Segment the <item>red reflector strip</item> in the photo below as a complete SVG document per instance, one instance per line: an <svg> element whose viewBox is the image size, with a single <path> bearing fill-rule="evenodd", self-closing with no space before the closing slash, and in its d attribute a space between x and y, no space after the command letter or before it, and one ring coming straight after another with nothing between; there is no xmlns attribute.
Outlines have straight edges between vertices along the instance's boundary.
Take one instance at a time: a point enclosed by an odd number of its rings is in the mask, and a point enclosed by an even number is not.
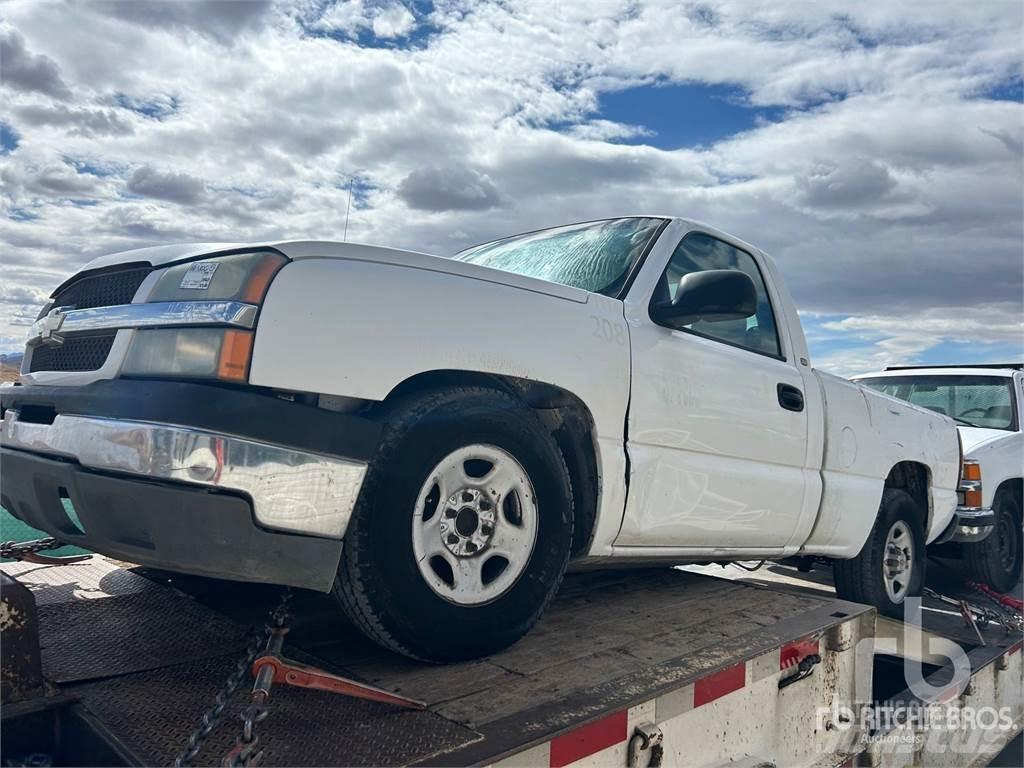
<svg viewBox="0 0 1024 768"><path fill-rule="evenodd" d="M555 738L551 741L549 762L550 768L560 768L625 740L627 735L627 711L623 710Z"/></svg>
<svg viewBox="0 0 1024 768"><path fill-rule="evenodd" d="M741 663L698 680L694 684L694 708L698 707L711 702L745 686L746 672L746 663Z"/></svg>
<svg viewBox="0 0 1024 768"><path fill-rule="evenodd" d="M780 653L780 659L779 666L780 670L796 664L805 657L819 653L819 640L816 638L805 638L782 646Z"/></svg>

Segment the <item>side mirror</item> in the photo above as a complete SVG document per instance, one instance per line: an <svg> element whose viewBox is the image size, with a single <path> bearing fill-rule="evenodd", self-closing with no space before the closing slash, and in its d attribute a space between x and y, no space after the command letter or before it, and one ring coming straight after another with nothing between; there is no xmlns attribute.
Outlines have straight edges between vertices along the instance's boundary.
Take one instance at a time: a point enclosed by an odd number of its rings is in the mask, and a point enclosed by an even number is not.
<svg viewBox="0 0 1024 768"><path fill-rule="evenodd" d="M656 305L651 309L654 320L661 322L670 322L675 325L684 325L701 320L711 322L744 319L756 314L757 305L756 289L750 277L739 270L708 270L686 274L682 277L674 300Z"/></svg>

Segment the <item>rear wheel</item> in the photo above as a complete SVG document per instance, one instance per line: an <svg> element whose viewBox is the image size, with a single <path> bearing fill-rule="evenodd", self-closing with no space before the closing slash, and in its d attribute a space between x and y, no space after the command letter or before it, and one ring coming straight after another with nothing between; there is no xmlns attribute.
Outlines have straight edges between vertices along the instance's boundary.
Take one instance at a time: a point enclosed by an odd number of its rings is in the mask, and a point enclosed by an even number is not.
<svg viewBox="0 0 1024 768"><path fill-rule="evenodd" d="M1000 491L994 500L995 524L990 535L980 542L962 545L965 574L968 579L986 584L998 592L1004 593L1012 591L1021 576L1022 566L1022 530L1021 511L1015 498L1008 492Z"/></svg>
<svg viewBox="0 0 1024 768"><path fill-rule="evenodd" d="M429 661L451 661L489 655L515 642L534 624L557 589L567 564L572 532L572 497L567 470L557 444L532 410L508 393L477 387L459 387L435 391L404 400L394 408L350 523L333 591L350 617L370 638L402 654Z"/></svg>
<svg viewBox="0 0 1024 768"><path fill-rule="evenodd" d="M882 614L895 618L903 618L903 604L907 597L920 595L923 584L925 556L925 542L921 517L915 501L907 492L897 489L885 489L876 522L860 553L854 559L834 561L833 569L836 592L843 599L874 605Z"/></svg>

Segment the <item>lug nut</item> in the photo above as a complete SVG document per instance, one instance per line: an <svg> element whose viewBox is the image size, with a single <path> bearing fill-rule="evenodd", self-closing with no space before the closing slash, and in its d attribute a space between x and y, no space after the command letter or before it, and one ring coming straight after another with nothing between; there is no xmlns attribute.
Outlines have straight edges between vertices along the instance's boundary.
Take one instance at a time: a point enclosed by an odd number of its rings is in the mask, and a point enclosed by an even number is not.
<svg viewBox="0 0 1024 768"><path fill-rule="evenodd" d="M472 542L467 542L465 546L466 552L471 554L477 551L477 545Z"/></svg>
<svg viewBox="0 0 1024 768"><path fill-rule="evenodd" d="M459 537L454 533L448 535L447 540L448 543L454 545L459 542Z"/></svg>
<svg viewBox="0 0 1024 768"><path fill-rule="evenodd" d="M487 536L491 534L493 530L491 526L485 525L480 527L483 535Z"/></svg>

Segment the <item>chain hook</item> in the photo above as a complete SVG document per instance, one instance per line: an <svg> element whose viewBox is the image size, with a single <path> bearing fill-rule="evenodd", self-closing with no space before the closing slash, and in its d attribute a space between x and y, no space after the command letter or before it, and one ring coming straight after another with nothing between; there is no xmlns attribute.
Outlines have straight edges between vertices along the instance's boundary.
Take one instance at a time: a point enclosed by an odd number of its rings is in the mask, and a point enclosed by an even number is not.
<svg viewBox="0 0 1024 768"><path fill-rule="evenodd" d="M38 554L41 552L60 548L66 545L63 542L53 537L22 542L10 541L0 543L0 559L11 559L43 565L64 565L84 561L91 558L90 554L54 557Z"/></svg>
<svg viewBox="0 0 1024 768"><path fill-rule="evenodd" d="M174 767L189 766L201 750L204 743L221 719L230 701L251 669L253 663L266 641L287 619L287 612L281 613L291 595L290 590L286 590L274 610L270 613L268 621L260 628L253 628L244 654L236 663L223 686L216 696L213 705L204 713L198 726L189 736L185 746L174 760ZM234 748L223 758L222 765L252 765L262 754L262 749L255 751L255 745L258 741L255 735L255 723L267 717L264 709L264 714L245 724L243 730L252 738L246 741L239 739Z"/></svg>

